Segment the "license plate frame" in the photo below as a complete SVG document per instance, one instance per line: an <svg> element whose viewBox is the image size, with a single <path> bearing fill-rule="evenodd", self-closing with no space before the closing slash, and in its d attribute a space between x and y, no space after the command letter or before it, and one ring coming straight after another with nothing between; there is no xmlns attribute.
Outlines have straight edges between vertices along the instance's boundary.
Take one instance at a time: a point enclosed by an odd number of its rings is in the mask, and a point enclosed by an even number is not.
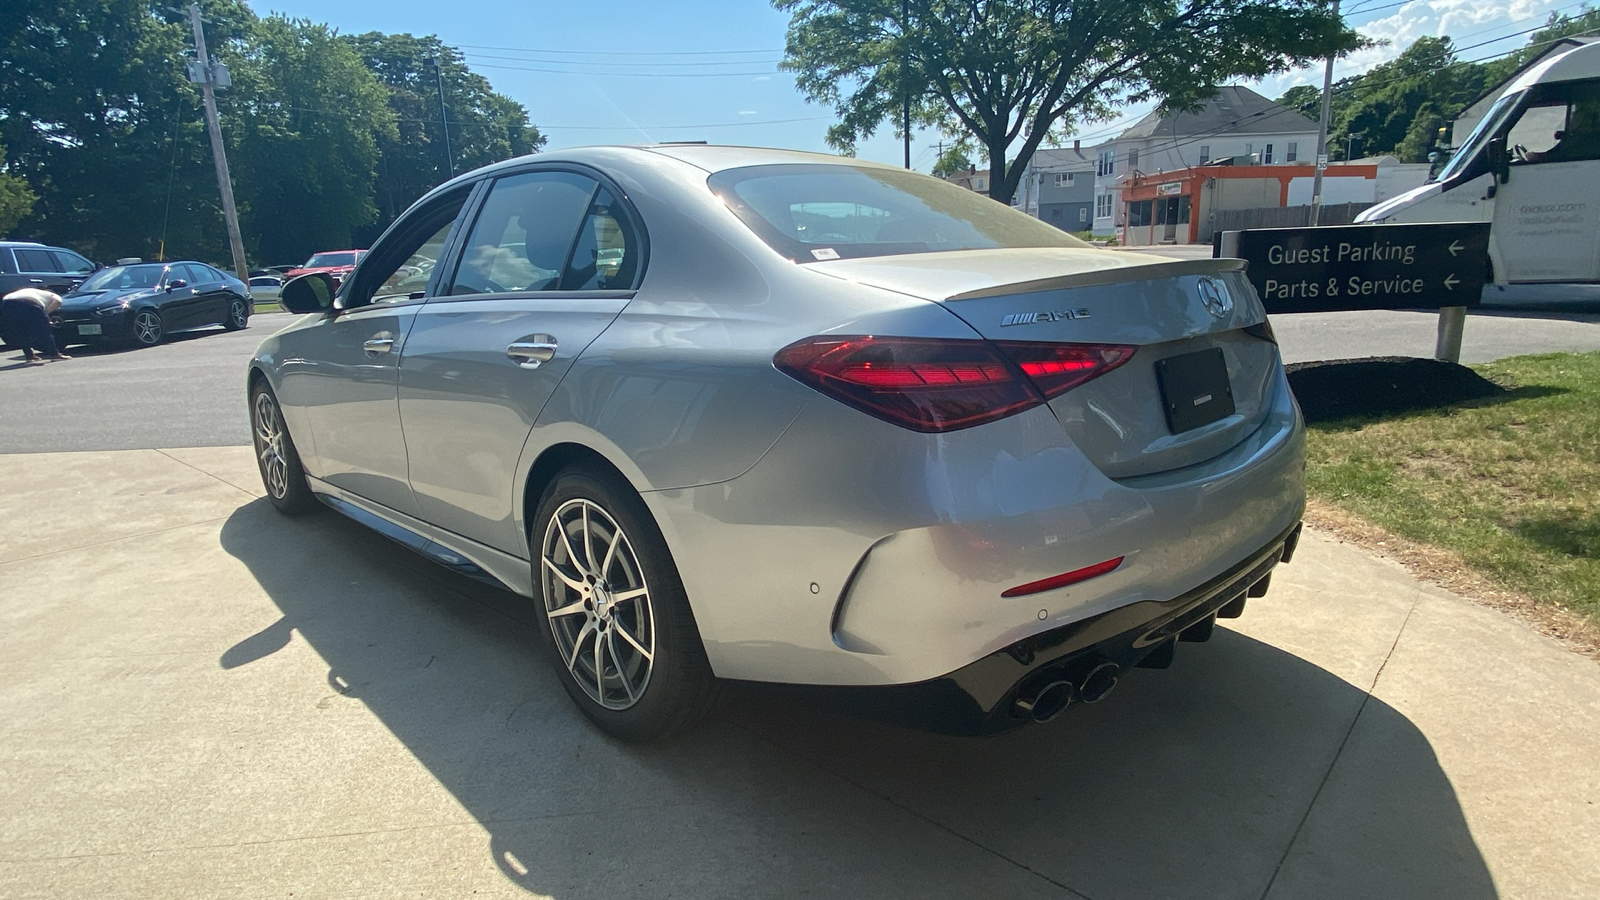
<svg viewBox="0 0 1600 900"><path fill-rule="evenodd" d="M1215 347L1158 360L1155 364L1157 379L1169 432L1179 434L1199 428L1233 415L1236 410L1224 354L1221 348Z"/></svg>
<svg viewBox="0 0 1600 900"><path fill-rule="evenodd" d="M97 324L87 324L77 326L77 333L81 336L99 336L103 334L103 329L101 325Z"/></svg>

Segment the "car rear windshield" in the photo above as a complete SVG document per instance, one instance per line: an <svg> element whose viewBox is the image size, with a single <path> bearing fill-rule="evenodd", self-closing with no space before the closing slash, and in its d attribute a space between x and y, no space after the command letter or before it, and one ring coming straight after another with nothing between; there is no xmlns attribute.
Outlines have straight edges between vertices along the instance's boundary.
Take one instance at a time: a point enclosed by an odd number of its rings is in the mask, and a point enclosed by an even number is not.
<svg viewBox="0 0 1600 900"><path fill-rule="evenodd" d="M165 267L162 263L152 265L122 266L104 269L92 275L79 286L78 291L83 292L98 290L113 290L133 288L147 288L159 286Z"/></svg>
<svg viewBox="0 0 1600 900"><path fill-rule="evenodd" d="M352 252L342 253L321 253L313 255L305 264L303 268L341 267L356 265L356 253Z"/></svg>
<svg viewBox="0 0 1600 900"><path fill-rule="evenodd" d="M823 164L788 164L728 169L713 175L707 183L742 221L776 251L797 262L961 250L1004 248L1083 247L1088 245L1045 223L980 194L931 177L898 170Z"/></svg>

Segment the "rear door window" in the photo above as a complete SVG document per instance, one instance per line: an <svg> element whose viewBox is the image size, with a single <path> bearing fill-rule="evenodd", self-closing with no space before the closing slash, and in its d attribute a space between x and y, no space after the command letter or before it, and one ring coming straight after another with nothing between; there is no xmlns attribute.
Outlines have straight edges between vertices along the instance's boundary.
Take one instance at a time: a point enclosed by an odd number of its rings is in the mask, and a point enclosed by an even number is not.
<svg viewBox="0 0 1600 900"><path fill-rule="evenodd" d="M20 271L28 273L53 273L61 271L51 253L43 249L28 249L16 248L14 251Z"/></svg>
<svg viewBox="0 0 1600 900"><path fill-rule="evenodd" d="M608 189L601 187L595 194L571 255L561 285L561 290L627 290L632 288L638 268L640 253L638 234L625 210Z"/></svg>
<svg viewBox="0 0 1600 900"><path fill-rule="evenodd" d="M11 248L0 248L0 274L15 274L17 270L13 259Z"/></svg>
<svg viewBox="0 0 1600 900"><path fill-rule="evenodd" d="M467 240L449 293L457 295L535 292L560 288L575 238L585 220L598 186L594 179L571 172L541 171L503 177L493 184Z"/></svg>

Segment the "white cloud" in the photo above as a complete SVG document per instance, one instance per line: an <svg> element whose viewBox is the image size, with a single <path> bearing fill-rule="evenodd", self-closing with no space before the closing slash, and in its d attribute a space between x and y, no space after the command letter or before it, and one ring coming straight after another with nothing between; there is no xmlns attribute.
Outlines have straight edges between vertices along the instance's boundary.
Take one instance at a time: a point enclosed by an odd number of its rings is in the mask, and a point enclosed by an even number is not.
<svg viewBox="0 0 1600 900"><path fill-rule="evenodd" d="M752 79L753 81L758 82L763 82L771 80L772 76L768 75L760 75Z"/></svg>
<svg viewBox="0 0 1600 900"><path fill-rule="evenodd" d="M744 116L753 116L759 113L755 110L740 110L737 115Z"/></svg>

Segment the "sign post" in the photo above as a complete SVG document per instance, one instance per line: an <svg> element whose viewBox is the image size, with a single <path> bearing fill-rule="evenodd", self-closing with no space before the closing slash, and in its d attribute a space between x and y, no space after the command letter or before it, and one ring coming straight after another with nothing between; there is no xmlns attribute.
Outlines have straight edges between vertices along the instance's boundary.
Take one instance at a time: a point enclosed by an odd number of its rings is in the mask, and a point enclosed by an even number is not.
<svg viewBox="0 0 1600 900"><path fill-rule="evenodd" d="M1441 313L1436 358L1458 362L1466 308L1477 306L1487 274L1489 223L1424 224L1336 226L1223 231L1215 256L1246 259L1248 276L1270 314L1382 309L1439 309Z"/></svg>

